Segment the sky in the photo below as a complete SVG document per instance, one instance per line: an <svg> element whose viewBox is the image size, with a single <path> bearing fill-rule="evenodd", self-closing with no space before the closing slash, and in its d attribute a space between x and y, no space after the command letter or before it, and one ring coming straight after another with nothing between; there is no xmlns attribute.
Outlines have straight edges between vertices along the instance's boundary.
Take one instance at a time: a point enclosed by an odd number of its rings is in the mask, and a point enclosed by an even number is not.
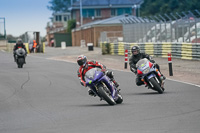
<svg viewBox="0 0 200 133"><path fill-rule="evenodd" d="M50 0L0 0L0 18L3 17L5 17L6 24L5 25L6 29L6 33L7 35L10 34L17 37L23 34L28 31L38 31L40 32L40 36L44 37L46 34L46 30L45 28L47 24L47 22L50 22L50 16L51 18L53 12L48 9L47 6L48 5Z"/></svg>

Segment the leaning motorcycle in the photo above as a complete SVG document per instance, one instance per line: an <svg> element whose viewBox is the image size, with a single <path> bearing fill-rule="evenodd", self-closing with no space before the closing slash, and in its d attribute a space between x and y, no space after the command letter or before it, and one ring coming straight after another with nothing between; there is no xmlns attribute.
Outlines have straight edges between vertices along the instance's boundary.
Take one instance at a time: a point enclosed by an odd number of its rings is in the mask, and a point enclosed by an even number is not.
<svg viewBox="0 0 200 133"><path fill-rule="evenodd" d="M25 61L26 51L22 48L18 48L15 52L15 56L16 62L18 66L18 68L23 68L24 63L25 65Z"/></svg>
<svg viewBox="0 0 200 133"><path fill-rule="evenodd" d="M109 105L121 104L123 102L123 98L119 91L118 91L116 87L109 77L103 72L102 72L100 68L93 68L86 72L85 76L86 86L91 88L90 89L95 93L95 95L99 96L101 100L105 100Z"/></svg>
<svg viewBox="0 0 200 133"><path fill-rule="evenodd" d="M141 76L141 80L143 81L146 86L144 87L147 87L158 92L160 94L162 94L164 91L164 80L162 80L160 72L158 70L153 63L151 63L148 59L144 58L144 59L139 60L136 65L137 71L138 76Z"/></svg>

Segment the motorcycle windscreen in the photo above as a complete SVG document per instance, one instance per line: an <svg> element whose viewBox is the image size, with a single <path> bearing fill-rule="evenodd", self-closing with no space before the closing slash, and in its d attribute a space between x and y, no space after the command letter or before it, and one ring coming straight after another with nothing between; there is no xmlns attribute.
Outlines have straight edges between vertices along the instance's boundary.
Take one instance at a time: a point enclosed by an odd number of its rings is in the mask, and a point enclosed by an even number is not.
<svg viewBox="0 0 200 133"><path fill-rule="evenodd" d="M99 68L93 68L89 70L85 73L85 78L86 82L89 82L94 81L99 77L97 76L101 73L101 69Z"/></svg>
<svg viewBox="0 0 200 133"><path fill-rule="evenodd" d="M147 62L149 62L149 60L145 58L140 60L136 63L136 68L142 69L143 68L146 66Z"/></svg>

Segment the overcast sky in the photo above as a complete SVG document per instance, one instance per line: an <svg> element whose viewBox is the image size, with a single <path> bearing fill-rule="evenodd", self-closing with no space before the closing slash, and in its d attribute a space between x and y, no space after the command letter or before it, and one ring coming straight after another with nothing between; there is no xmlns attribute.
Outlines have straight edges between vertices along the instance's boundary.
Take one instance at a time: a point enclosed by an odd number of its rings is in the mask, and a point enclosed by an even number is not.
<svg viewBox="0 0 200 133"><path fill-rule="evenodd" d="M47 7L48 3L51 0L0 0L0 17L5 17L6 23L6 31L7 35L10 34L17 36L21 35L27 31L39 31L41 36L45 36L46 35L46 31L45 28L48 21L49 23L50 19L49 18L51 17L52 13Z"/></svg>

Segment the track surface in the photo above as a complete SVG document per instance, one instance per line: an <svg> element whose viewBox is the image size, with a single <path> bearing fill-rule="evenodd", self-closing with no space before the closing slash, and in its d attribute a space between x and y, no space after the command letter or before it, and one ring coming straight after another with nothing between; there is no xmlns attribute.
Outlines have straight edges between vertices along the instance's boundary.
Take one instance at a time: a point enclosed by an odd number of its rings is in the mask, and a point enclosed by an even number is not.
<svg viewBox="0 0 200 133"><path fill-rule="evenodd" d="M160 95L155 92L148 90L142 86L138 88L135 84L135 76L129 72L114 71L116 80L120 83L121 92L124 98L123 104L114 106L108 106L108 104L103 101L99 101L99 98L88 96L87 89L81 86L77 77L77 71L78 67L76 64L46 59L48 55L40 57L32 56L27 56L27 63L23 69L18 69L16 64L13 62L13 58L11 54L0 51L0 132L3 133L134 133L200 133L200 88L195 86L168 80L166 82L166 92Z"/></svg>

